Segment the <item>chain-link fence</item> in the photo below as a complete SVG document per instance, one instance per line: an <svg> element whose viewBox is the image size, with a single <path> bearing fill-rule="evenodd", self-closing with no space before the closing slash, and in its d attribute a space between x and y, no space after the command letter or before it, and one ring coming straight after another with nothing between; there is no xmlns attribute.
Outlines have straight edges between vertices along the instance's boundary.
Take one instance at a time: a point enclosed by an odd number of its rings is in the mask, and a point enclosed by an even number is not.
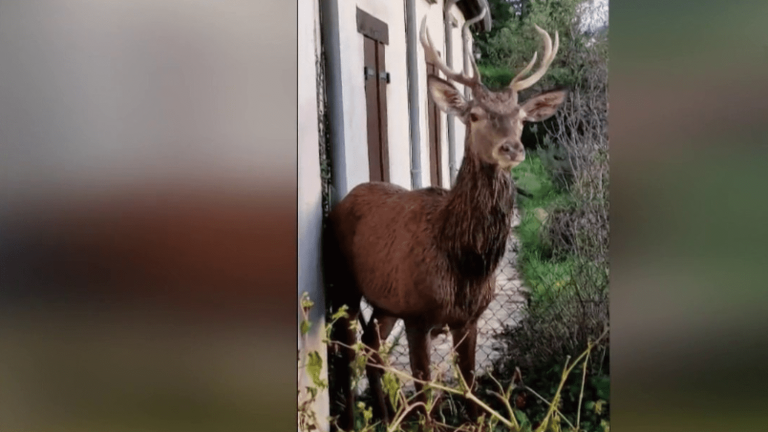
<svg viewBox="0 0 768 432"><path fill-rule="evenodd" d="M497 270L496 296L478 321L478 333L476 355L476 373L481 373L491 367L492 363L501 354L496 348L496 335L500 334L506 327L514 326L522 320L525 307L525 289L517 268L517 256L519 248L519 240L511 233L507 245L507 250ZM408 347L402 319L398 321L386 342L385 349L391 347L388 358L390 365L407 373L411 373ZM453 346L452 338L449 332L438 336L431 342L431 366L438 372L448 372L451 366L450 357ZM363 300L362 312L366 322L370 319L372 307ZM516 208L511 226L518 226L520 219ZM445 373L443 377L446 382L452 382L453 373ZM360 389L367 387L367 382L363 376L360 382ZM358 338L362 338L362 329L358 326ZM412 382L407 382L405 388L412 388Z"/></svg>

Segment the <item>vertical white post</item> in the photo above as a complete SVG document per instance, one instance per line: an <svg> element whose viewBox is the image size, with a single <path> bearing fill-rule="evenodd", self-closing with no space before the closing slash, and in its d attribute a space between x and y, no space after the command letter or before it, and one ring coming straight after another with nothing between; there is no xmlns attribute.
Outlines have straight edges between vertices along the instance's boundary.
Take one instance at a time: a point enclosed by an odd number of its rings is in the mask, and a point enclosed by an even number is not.
<svg viewBox="0 0 768 432"><path fill-rule="evenodd" d="M319 146L317 75L316 61L318 54L320 31L318 0L300 0L298 6L298 296L300 300L304 292L308 293L314 304L310 314L311 329L299 346L301 350L301 364L305 362L307 352L316 350L323 362L321 378L327 380L326 350L322 342L325 309L323 292L321 261L322 198ZM328 431L329 401L327 390L319 392L313 407L322 431ZM313 383L303 367L299 372L298 383L300 391Z"/></svg>

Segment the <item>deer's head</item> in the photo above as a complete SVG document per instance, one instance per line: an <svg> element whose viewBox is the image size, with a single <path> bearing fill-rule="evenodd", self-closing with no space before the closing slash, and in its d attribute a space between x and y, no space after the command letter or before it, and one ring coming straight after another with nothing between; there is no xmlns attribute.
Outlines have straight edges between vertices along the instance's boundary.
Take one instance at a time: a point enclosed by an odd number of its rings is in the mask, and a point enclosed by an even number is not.
<svg viewBox="0 0 768 432"><path fill-rule="evenodd" d="M426 27L426 16L421 23L420 38L428 61L432 62L449 80L445 80L433 75L428 76L428 87L431 98L442 111L456 116L466 125L467 134L465 151L471 152L482 161L495 165L505 170L515 167L525 159L525 151L520 139L525 122L538 122L553 116L569 92L561 89L544 92L530 98L520 105L518 101L518 93L536 83L546 72L558 51L559 37L555 31L554 49L550 35L536 25L537 30L544 42L544 54L539 68L527 78L522 78L534 67L538 53L534 53L532 60L510 83L505 89L493 92L482 84L479 71L472 55L470 55L473 72L471 76L453 71L444 63L436 52ZM473 98L467 101L450 80L467 86L471 91ZM467 32L468 27L474 20L470 20L465 24L463 32Z"/></svg>

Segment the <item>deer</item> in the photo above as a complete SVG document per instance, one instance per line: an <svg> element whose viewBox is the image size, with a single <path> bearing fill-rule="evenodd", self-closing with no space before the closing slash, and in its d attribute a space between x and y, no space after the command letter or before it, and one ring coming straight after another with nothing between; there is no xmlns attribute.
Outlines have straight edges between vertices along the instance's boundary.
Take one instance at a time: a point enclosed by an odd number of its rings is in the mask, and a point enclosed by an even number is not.
<svg viewBox="0 0 768 432"><path fill-rule="evenodd" d="M441 111L453 115L466 126L464 156L453 187L449 190L433 187L411 190L386 182L367 182L355 186L329 213L324 234L325 277L328 281L326 297L332 313L345 305L347 314L335 322L331 336L341 354L341 363L335 363L333 379L342 392L343 410L337 421L338 428L349 431L354 425L354 393L351 388L350 366L355 356L356 331L349 325L359 318L363 329L362 342L373 351L366 373L374 399L373 413L386 424L392 423L393 410L382 389L381 381L383 361L378 352L399 318L404 322L412 376L419 380L430 381L430 343L439 333L450 330L460 373L471 390L474 385L475 354L479 319L494 297L497 268L505 252L516 194L510 171L526 159L521 137L524 123L544 121L555 114L568 95L568 89L557 88L540 93L519 104L518 93L541 80L558 51L559 37L555 31L554 48L549 33L535 26L544 44L544 53L539 68L525 79L537 60L537 53L503 90L491 91L483 84L475 59L471 56L471 73L451 71L436 51L427 27L425 17L421 22L419 37L426 56L446 78L431 74L427 79L429 96ZM359 315L362 297L373 307L368 323ZM470 402L466 412L472 421L477 421L479 407ZM419 403L426 403L422 383L414 381ZM467 100L452 82L459 83L470 89L472 97ZM429 420L429 415L421 404L418 411Z"/></svg>

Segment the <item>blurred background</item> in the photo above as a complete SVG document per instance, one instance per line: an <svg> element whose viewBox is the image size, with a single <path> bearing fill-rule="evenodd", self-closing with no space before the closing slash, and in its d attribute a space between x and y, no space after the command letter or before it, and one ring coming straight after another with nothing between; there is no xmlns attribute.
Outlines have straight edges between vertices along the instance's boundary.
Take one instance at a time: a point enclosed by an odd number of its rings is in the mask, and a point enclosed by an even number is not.
<svg viewBox="0 0 768 432"><path fill-rule="evenodd" d="M683 0L674 2L614 0L610 2L611 33L609 39L611 224L612 428L623 431L687 431L766 430L768 397L762 388L768 377L764 367L768 354L768 258L766 251L768 210L768 141L765 128L768 117L768 3L755 1L720 2Z"/></svg>
<svg viewBox="0 0 768 432"><path fill-rule="evenodd" d="M294 389L296 374L287 360L295 355L296 243L296 4L277 1L187 1L0 0L0 431L219 431L290 430L295 418Z"/></svg>
<svg viewBox="0 0 768 432"><path fill-rule="evenodd" d="M293 361L296 330L296 133L296 5L280 1L0 0L0 431L216 431L289 430L295 418ZM768 116L768 4L761 1L614 1L610 1L610 95L612 426L620 431L765 431L768 345L768 232L766 120Z"/></svg>

